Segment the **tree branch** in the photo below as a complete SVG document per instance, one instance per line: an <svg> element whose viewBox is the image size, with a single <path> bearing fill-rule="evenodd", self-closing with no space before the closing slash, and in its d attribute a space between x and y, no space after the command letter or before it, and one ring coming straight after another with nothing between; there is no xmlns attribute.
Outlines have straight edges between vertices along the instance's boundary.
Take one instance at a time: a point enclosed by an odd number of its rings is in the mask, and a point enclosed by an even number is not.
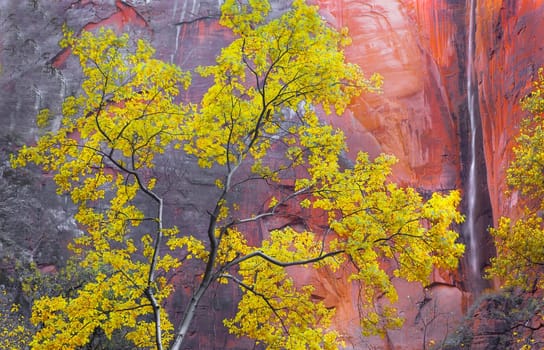
<svg viewBox="0 0 544 350"><path fill-rule="evenodd" d="M233 281L243 288L249 291L255 295L263 299L263 300L272 311L277 318L281 324L285 334L289 334L289 331L282 318L278 313L276 308L272 305L269 298L262 293L258 292L252 287L246 284L239 279L229 274L222 274L217 277L221 278L225 278L229 279Z"/></svg>

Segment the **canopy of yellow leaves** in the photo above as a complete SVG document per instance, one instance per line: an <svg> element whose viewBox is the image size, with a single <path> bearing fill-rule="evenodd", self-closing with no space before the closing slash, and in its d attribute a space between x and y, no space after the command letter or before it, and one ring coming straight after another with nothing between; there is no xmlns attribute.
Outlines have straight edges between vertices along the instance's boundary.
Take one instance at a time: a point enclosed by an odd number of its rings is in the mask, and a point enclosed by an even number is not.
<svg viewBox="0 0 544 350"><path fill-rule="evenodd" d="M542 218L542 210L544 210L544 104L544 69L540 67L530 95L521 101L522 108L531 114L522 121L520 135L516 138L517 144L513 149L514 158L507 171L507 180L511 188L511 193L518 192L522 198L520 202L524 209L520 219L514 220L504 217L500 219L498 227L491 230L497 251L497 257L492 259L492 266L488 271L488 275L500 277L506 286L514 286L530 290L544 288L544 281L542 277L544 262L544 224Z"/></svg>
<svg viewBox="0 0 544 350"><path fill-rule="evenodd" d="M270 5L265 0L224 1L220 23L232 29L237 38L218 55L215 66L198 68L197 73L214 81L197 105L179 101L179 89L188 87L190 75L177 67L153 58L153 49L142 39L131 45L129 38L104 29L95 34L85 32L78 37L66 30L62 45L70 48L79 60L84 77L81 93L63 101L61 127L43 134L35 146L25 147L11 160L16 167L34 162L53 174L59 193L69 193L78 207L76 219L87 232L76 239L71 249L81 256L83 266L94 270L96 278L80 288L74 297L46 296L34 303L32 321L40 327L31 344L36 349L75 349L87 343L94 330L100 328L108 338L120 329L137 348L179 348L200 298L213 282L238 284L242 294L235 317L223 322L233 335L250 337L272 349L336 349L343 345L340 332L329 328L335 311L312 299L313 286L298 286L288 274L285 267L296 265L311 269L352 268L350 280L361 284L361 324L366 334L383 332L383 328L400 326L401 322L394 308L374 309L375 298L383 295L393 304L397 299L396 291L383 267L384 258L392 260L394 276L425 283L434 267L455 268L463 249L450 225L463 221L458 211L459 193L435 194L426 201L412 188L402 188L387 181L395 158L383 155L373 160L361 152L352 168L340 167L340 157L346 149L343 133L319 121L317 110L341 114L354 96L364 92L380 92L381 76L366 78L358 66L346 63L343 50L350 41L345 30L338 32L324 22L315 8L300 0L293 1L292 8L277 18L269 18ZM218 199L210 205L207 232L181 233L174 227L163 227L163 199L155 190L162 181L150 176L160 154L167 151L175 155L193 157L200 167L215 167L222 176L214 182ZM255 245L248 244L251 224L273 215L287 202L306 212L325 212L327 228L315 230L286 227L270 232L266 239ZM174 329L162 307L175 286L165 277L174 270L183 272L187 259L201 261L202 272L178 329ZM265 187L291 179L294 186L273 196L269 202L243 213L231 198L247 182L259 180ZM38 123L44 127L55 114L46 110L38 114Z"/></svg>

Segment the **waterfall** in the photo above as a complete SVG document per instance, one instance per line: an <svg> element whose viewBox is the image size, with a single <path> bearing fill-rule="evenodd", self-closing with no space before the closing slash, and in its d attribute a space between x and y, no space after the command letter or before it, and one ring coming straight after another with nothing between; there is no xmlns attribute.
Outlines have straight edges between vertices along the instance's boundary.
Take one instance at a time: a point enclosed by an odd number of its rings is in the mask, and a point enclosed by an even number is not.
<svg viewBox="0 0 544 350"><path fill-rule="evenodd" d="M467 95L467 105L470 123L469 137L470 135L469 164L470 164L466 189L467 203L465 234L469 244L468 250L470 267L475 276L479 275L480 262L477 248L476 231L475 226L477 186L478 186L477 161L476 162L477 147L476 140L478 127L476 117L476 90L474 87L474 80L475 76L473 64L474 58L475 34L475 10L476 0L469 0L469 21L467 51L466 81Z"/></svg>

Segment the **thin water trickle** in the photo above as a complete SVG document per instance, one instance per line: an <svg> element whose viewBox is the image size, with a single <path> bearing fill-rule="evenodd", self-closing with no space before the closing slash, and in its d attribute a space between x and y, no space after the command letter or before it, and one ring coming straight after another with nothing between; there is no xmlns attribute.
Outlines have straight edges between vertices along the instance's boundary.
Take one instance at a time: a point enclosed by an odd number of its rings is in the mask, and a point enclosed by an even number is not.
<svg viewBox="0 0 544 350"><path fill-rule="evenodd" d="M479 257L477 249L475 226L476 197L477 189L476 145L477 128L476 115L476 102L474 84L474 72L473 63L474 59L475 21L475 6L476 0L469 0L469 17L468 40L466 79L467 83L467 102L470 124L470 163L467 187L466 189L468 198L467 212L466 213L467 219L465 233L469 241L469 248L468 250L470 267L473 273L477 275L479 271Z"/></svg>
<svg viewBox="0 0 544 350"><path fill-rule="evenodd" d="M178 53L180 36L182 25L178 24L180 25L176 25L176 33L174 50L172 54L170 59L170 63L174 63L174 61ZM187 1L183 1L183 6L180 12L179 18L178 19L178 23L182 23L182 22L185 18L186 11L187 5ZM178 4L177 0L176 1L174 5L173 16L175 16L175 12L177 11Z"/></svg>
<svg viewBox="0 0 544 350"><path fill-rule="evenodd" d="M42 95L41 90L34 85L33 84L32 89L34 92L35 96L34 103L34 107L35 113L38 113L41 107L42 103Z"/></svg>

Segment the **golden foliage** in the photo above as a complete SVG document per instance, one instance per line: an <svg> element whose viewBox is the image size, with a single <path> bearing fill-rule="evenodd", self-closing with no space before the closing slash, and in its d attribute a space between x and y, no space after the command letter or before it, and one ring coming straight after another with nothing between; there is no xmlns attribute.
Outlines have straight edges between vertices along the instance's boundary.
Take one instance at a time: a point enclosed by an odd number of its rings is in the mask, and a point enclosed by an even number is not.
<svg viewBox="0 0 544 350"><path fill-rule="evenodd" d="M393 306L377 312L372 303L382 294L394 304L398 296L382 263L386 259L393 261L394 275L412 281L426 282L434 266L454 269L463 250L450 226L463 220L457 210L460 194L434 195L426 201L412 188L402 188L387 181L395 158L383 155L373 160L361 152L353 168L341 168L339 157L346 147L342 132L320 122L316 110L341 114L353 98L362 92L379 92L381 76L365 77L358 66L345 62L343 48L350 42L345 30L338 32L322 21L316 7L294 0L292 8L277 18L270 19L268 1L226 1L220 21L238 36L217 58L214 66L198 68L197 73L214 81L197 105L177 101L180 87L187 87L191 76L177 67L153 58L153 49L141 39L132 47L128 37L104 29L95 34L84 32L78 39L67 29L62 43L79 59L84 77L81 95L67 97L62 106L61 128L43 135L35 146L23 147L11 163L21 167L32 161L53 174L59 193L68 193L79 208L75 218L87 231L70 246L95 277L71 296L45 296L34 303L32 321L41 327L32 340L33 349L77 348L85 345L96 328L110 338L120 329L137 348L180 348L201 298L213 282L238 284L242 294L236 316L223 322L232 334L250 337L272 349L336 349L342 345L341 335L330 327L334 311L312 298L313 286L296 284L285 269L291 265L309 269L351 267L350 281L362 285L363 309L361 324L365 333L375 333L402 324ZM200 167L215 167L222 176L214 180L217 196L209 212L207 232L181 233L174 227L163 227L163 199L154 189L161 186L161 179L150 176L160 154L166 151L194 157ZM307 231L289 226L270 232L269 238L251 246L248 225L278 214L281 206L291 203L307 212L318 211L326 214L328 228ZM189 258L201 262L202 272L179 325L175 330L163 308L174 287L166 277L174 271L183 271ZM271 186L289 179L294 184L259 207L242 210L231 198L246 182L255 181ZM46 125L52 113L40 112L38 124Z"/></svg>
<svg viewBox="0 0 544 350"><path fill-rule="evenodd" d="M28 321L20 311L20 306L14 302L12 297L8 294L3 286L1 286L0 295L0 344L2 344L2 349L9 350L17 350L26 349L32 337L32 331L28 324Z"/></svg>
<svg viewBox="0 0 544 350"><path fill-rule="evenodd" d="M520 135L516 138L517 144L513 149L514 157L507 171L507 181L511 188L510 194L517 192L521 198L520 202L524 209L519 219L515 220L505 217L500 218L498 226L490 231L494 237L497 254L496 258L492 258L492 266L488 271L489 276L499 276L504 282L505 286L514 286L530 290L535 288L542 289L544 285L544 281L541 276L544 263L544 227L541 213L544 208L544 123L543 115L544 109L544 70L540 67L537 79L533 84L533 88L531 94L520 102L523 108L531 114L522 121Z"/></svg>

